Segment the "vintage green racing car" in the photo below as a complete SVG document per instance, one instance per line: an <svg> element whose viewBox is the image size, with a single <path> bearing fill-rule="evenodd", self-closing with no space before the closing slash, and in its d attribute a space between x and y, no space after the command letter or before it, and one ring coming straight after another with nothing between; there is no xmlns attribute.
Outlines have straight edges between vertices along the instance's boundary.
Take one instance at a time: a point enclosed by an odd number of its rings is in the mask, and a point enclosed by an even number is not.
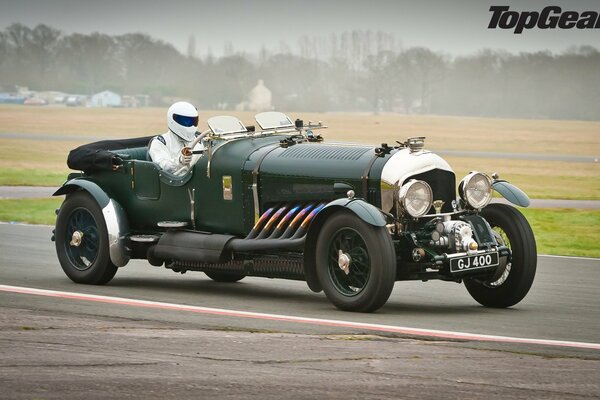
<svg viewBox="0 0 600 400"><path fill-rule="evenodd" d="M53 238L60 263L67 276L77 283L105 284L131 259L146 259L152 266L163 266L176 272L201 271L217 282L234 282L248 276L304 280L314 293L323 290L331 303L343 310L369 312L382 308L390 296L395 281L436 279L463 283L474 299L486 307L509 307L521 301L529 291L535 275L537 259L535 239L526 218L513 206L490 202L494 190L516 205L528 206L529 198L511 183L476 171L462 178L457 189L454 171L441 157L424 149L424 137L411 138L394 146L326 142L314 132L325 125L292 120L283 113L270 111L256 115L257 126L246 126L235 117L219 116L208 119L208 130L197 136L206 145L203 154L191 168L178 175L163 171L147 157L150 137L96 142L71 150L67 164L76 171L54 195L67 195L58 211Z"/></svg>

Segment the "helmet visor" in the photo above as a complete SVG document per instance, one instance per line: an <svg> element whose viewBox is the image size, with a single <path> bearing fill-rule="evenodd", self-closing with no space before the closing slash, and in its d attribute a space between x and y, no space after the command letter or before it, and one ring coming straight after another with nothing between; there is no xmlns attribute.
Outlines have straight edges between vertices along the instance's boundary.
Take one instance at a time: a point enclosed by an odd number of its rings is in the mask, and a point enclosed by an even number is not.
<svg viewBox="0 0 600 400"><path fill-rule="evenodd" d="M179 124L186 127L197 126L198 126L198 116L193 117L176 114L173 114L173 120Z"/></svg>

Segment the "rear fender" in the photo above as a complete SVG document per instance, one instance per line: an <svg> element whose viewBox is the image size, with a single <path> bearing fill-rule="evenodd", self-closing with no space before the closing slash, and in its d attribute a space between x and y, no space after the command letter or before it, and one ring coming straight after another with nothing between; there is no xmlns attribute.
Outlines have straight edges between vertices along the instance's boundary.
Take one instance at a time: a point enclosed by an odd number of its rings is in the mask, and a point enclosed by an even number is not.
<svg viewBox="0 0 600 400"><path fill-rule="evenodd" d="M108 195L96 184L90 181L83 179L77 179L77 178L68 181L51 196L65 195L73 192L82 189L88 192L96 201L101 208L106 207L109 203L110 199Z"/></svg>
<svg viewBox="0 0 600 400"><path fill-rule="evenodd" d="M315 292L320 292L322 288L316 273L316 243L318 239L318 234L328 217L336 212L343 210L348 210L367 223L374 226L383 227L386 225L386 220L380 210L363 200L359 199L340 198L327 204L315 217L309 227L305 244L304 261L304 270L307 283L310 289Z"/></svg>
<svg viewBox="0 0 600 400"><path fill-rule="evenodd" d="M94 198L102 210L103 215L107 229L109 248L109 253L111 261L115 266L120 267L125 266L128 262L130 258L126 248L126 236L129 232L128 220L124 211L120 204L116 200L112 199L96 184L90 181L82 179L72 179L66 183L53 194L53 196L65 195L73 192L77 190L85 190Z"/></svg>

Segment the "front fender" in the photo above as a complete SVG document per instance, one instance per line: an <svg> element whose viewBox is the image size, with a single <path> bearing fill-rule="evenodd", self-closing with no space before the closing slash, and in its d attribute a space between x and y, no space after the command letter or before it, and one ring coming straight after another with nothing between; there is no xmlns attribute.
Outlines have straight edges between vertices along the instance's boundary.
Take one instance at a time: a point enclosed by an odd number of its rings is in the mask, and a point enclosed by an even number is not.
<svg viewBox="0 0 600 400"><path fill-rule="evenodd" d="M315 245L318 238L318 234L327 218L332 214L338 211L346 209L352 212L359 218L367 223L375 226L382 227L386 225L386 220L381 211L372 205L361 199L355 199L341 198L328 203L315 217L310 226L307 235L304 256L304 270L307 283L310 289L315 292L320 292L322 288L316 273L316 264Z"/></svg>
<svg viewBox="0 0 600 400"><path fill-rule="evenodd" d="M126 236L129 232L128 221L125 212L121 206L116 200L112 199L96 184L90 181L83 179L72 179L66 183L53 194L53 196L65 195L78 190L85 190L93 197L101 208L107 230L108 237L109 253L111 261L115 266L120 267L125 266L128 262L130 258L126 248Z"/></svg>
<svg viewBox="0 0 600 400"><path fill-rule="evenodd" d="M492 182L492 188L502 195L505 199L514 204L523 207L528 207L530 204L529 196L520 189L514 185L504 180L497 179Z"/></svg>
<svg viewBox="0 0 600 400"><path fill-rule="evenodd" d="M386 225L386 221L381 211L372 205L361 199L353 198L354 199L340 198L329 203L320 211L318 215L326 213L328 209L336 209L345 208L350 210L364 221L372 225L382 227Z"/></svg>

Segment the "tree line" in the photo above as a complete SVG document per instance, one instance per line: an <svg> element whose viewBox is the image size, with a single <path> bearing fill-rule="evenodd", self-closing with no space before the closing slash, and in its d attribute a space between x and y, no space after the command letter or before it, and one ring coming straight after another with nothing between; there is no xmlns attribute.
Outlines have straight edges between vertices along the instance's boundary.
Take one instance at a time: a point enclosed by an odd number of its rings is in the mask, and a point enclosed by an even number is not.
<svg viewBox="0 0 600 400"><path fill-rule="evenodd" d="M141 33L120 35L65 33L43 24L32 28L16 23L0 31L0 84L17 84L35 90L54 90L87 95L107 89L124 94L148 94L157 106L164 98L186 98L205 109L234 109L261 78L272 92L273 105L281 111L356 111L506 117L600 120L600 51L590 46L575 47L559 54L544 51L515 54L500 50L482 50L472 54L454 57L422 47L403 48L393 35L383 32L357 31L321 36L303 36L294 47L282 42L278 49L262 49L255 53L237 51L228 43L220 57L209 54L196 56L196 39L191 36L186 55L170 44Z"/></svg>

